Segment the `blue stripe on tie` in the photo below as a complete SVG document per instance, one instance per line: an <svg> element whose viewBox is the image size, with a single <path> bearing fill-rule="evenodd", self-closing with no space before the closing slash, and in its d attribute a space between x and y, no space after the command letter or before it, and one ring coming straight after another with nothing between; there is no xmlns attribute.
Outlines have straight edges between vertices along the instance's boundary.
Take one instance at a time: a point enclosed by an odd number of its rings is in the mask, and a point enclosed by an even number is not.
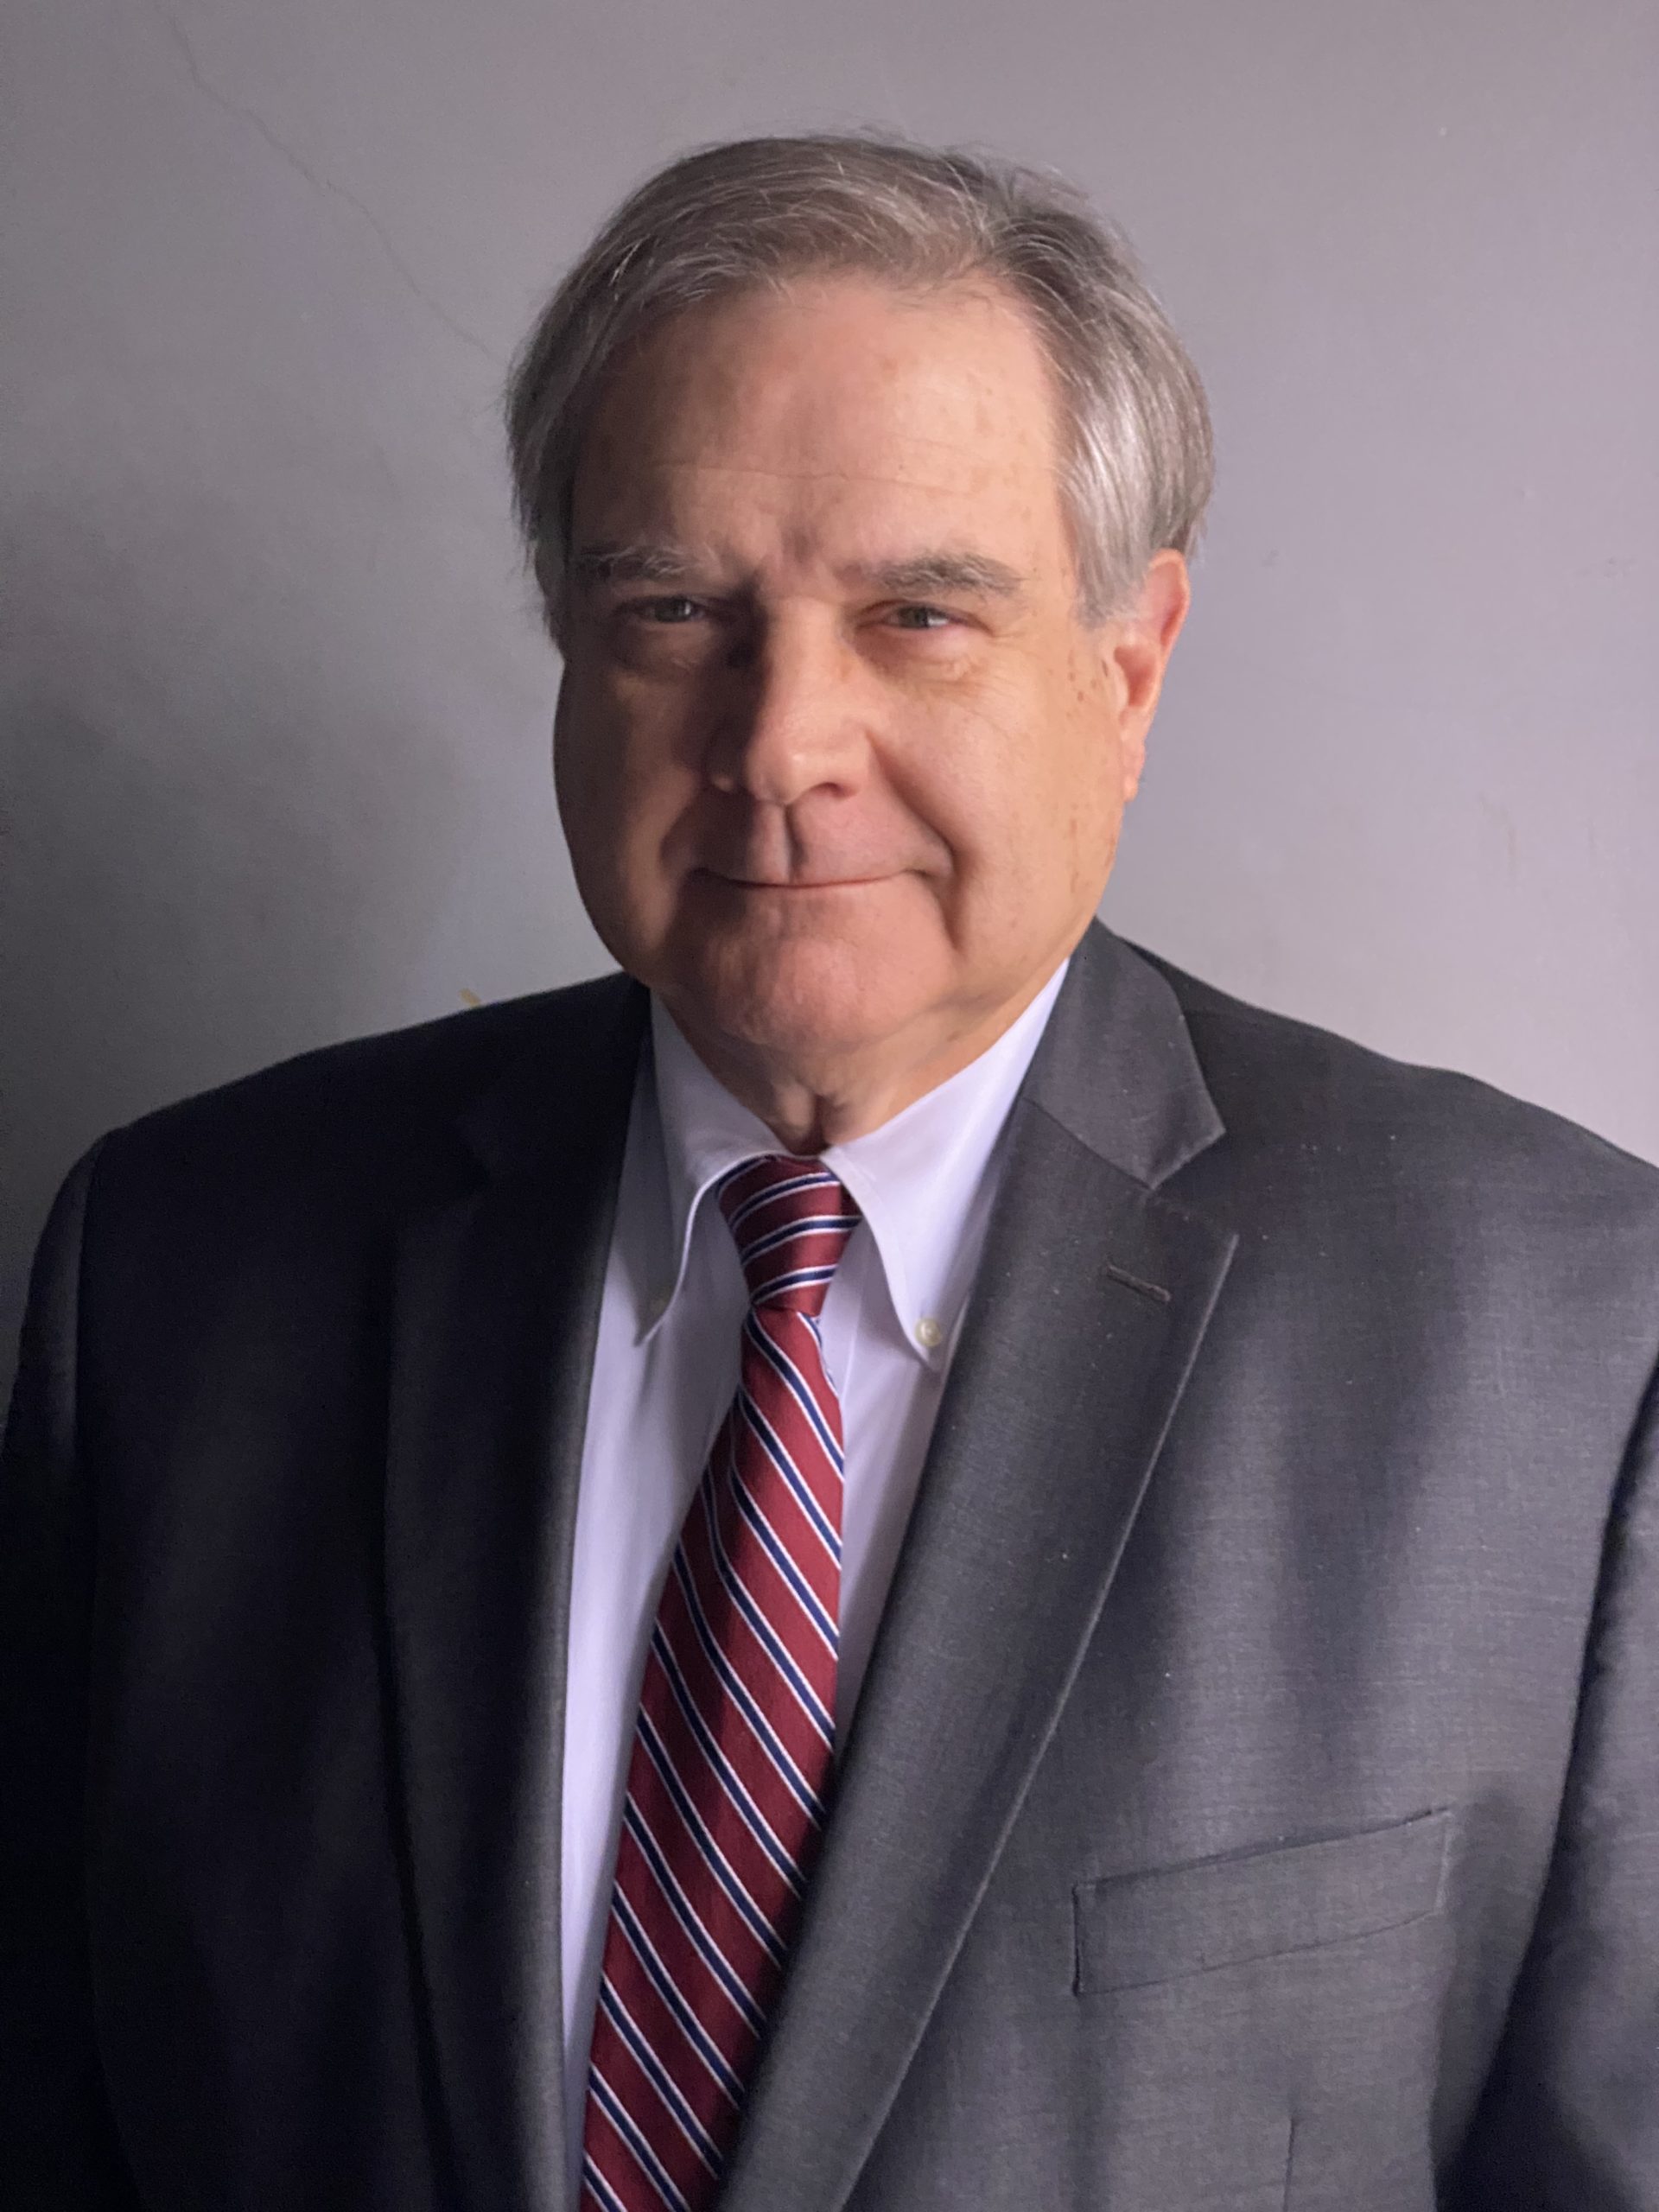
<svg viewBox="0 0 1659 2212"><path fill-rule="evenodd" d="M652 1645L679 1710L724 1788L728 1797L754 1839L785 1879L792 1882L797 1871L787 1845L779 1837L730 1764L696 1701L659 1624L652 1629ZM758 1940L771 1948L774 1938L757 1910L757 1922L750 1923Z"/></svg>
<svg viewBox="0 0 1659 2212"><path fill-rule="evenodd" d="M752 2018L753 2003L739 1974L690 1904L654 1835L632 1798L625 1807L625 1825L642 1854L671 1916L715 1980L724 1990L747 2024L758 2032L759 2015ZM616 1903L619 1912L626 1908L620 1891Z"/></svg>
<svg viewBox="0 0 1659 2212"><path fill-rule="evenodd" d="M736 1673L709 1621L687 1560L681 1552L673 1563L674 1573L684 1595L698 1642L719 1676L722 1687L749 1724L788 1789L804 1811L821 1821L824 1810L821 1798L773 1729L768 1719Z"/></svg>
<svg viewBox="0 0 1659 2212"><path fill-rule="evenodd" d="M843 1473L844 1450L827 1422L808 1382L783 1347L770 1336L752 1310L744 1324L746 1338L756 1346L806 1415L820 1445L837 1476ZM839 1555L839 1538L831 1528L827 1532ZM753 1403L751 1394L745 1392L744 1396Z"/></svg>
<svg viewBox="0 0 1659 2212"><path fill-rule="evenodd" d="M767 1203L813 1187L826 1187L838 1180L828 1170L817 1168L765 1185L742 1201L728 1218L734 1234L753 1212ZM715 1187L720 1192L758 1163L753 1160L742 1163L721 1178Z"/></svg>
<svg viewBox="0 0 1659 2212"><path fill-rule="evenodd" d="M836 1624L792 1560L741 1477L734 1471L733 1494L736 1506L795 1596L811 1626L817 1630L831 1658L837 1656Z"/></svg>
<svg viewBox="0 0 1659 2212"><path fill-rule="evenodd" d="M696 1852L740 1920L771 1958L779 1936L706 1828L656 1731L643 1750L657 1771ZM628 1829L671 1906L677 1903L677 1917L705 1964L740 2012L750 2006L750 1990L682 1888L665 1846L632 1797L623 1806Z"/></svg>
<svg viewBox="0 0 1659 2212"><path fill-rule="evenodd" d="M839 1536L821 1503L816 1499L807 1478L758 1398L746 1387L741 1387L734 1406L738 1417L746 1425L781 1479L792 1492L820 1537L825 1550L838 1567L840 1560ZM830 1461L830 1471L838 1497L842 1491L842 1469L837 1462ZM728 1451L735 1457L734 1438L728 1442Z"/></svg>
<svg viewBox="0 0 1659 2212"><path fill-rule="evenodd" d="M736 1406L737 1413L775 1472L794 1498L839 1578L841 1551L840 1538L766 1414L749 1392L741 1390ZM832 1472L839 1481L840 1469L832 1469ZM730 1478L735 1479L734 1460Z"/></svg>
<svg viewBox="0 0 1659 2212"><path fill-rule="evenodd" d="M599 1992L599 2002L616 2031L656 2090L692 2148L710 2173L717 2176L721 2167L719 2150L675 2083L613 1985L602 1978Z"/></svg>
<svg viewBox="0 0 1659 2212"><path fill-rule="evenodd" d="M741 1236L741 1230L757 1213L777 1200L788 1199L807 1191L826 1187L824 1173L814 1172L763 1185L739 1200L726 1216L734 1236ZM741 1177L741 1169L730 1179L735 1182ZM722 1192L722 1211L726 1209Z"/></svg>
<svg viewBox="0 0 1659 2212"><path fill-rule="evenodd" d="M721 1537L712 1501L705 1491L700 1498L709 1532L711 1555L722 1584L766 1652L826 1747L834 1751L834 1724L812 1688L782 1644L734 1567Z"/></svg>
<svg viewBox="0 0 1659 2212"><path fill-rule="evenodd" d="M583 2155L583 2181L585 2189L590 2190L604 2212L627 2212L627 2207L612 2189L599 2169L590 2152Z"/></svg>
<svg viewBox="0 0 1659 2212"><path fill-rule="evenodd" d="M642 2172L672 2212L691 2212L691 2208L657 2157L649 2142L596 2063L590 2067L589 2088L634 2157Z"/></svg>
<svg viewBox="0 0 1659 2212"><path fill-rule="evenodd" d="M841 1539L753 1395L745 1389L740 1392L736 1410L779 1478L791 1492L819 1540L826 1555L839 1572L841 1561ZM839 1479L842 1471L837 1467L830 1471Z"/></svg>
<svg viewBox="0 0 1659 2212"><path fill-rule="evenodd" d="M762 2024L744 1980L696 1912L668 1859L666 1851L632 1796L625 1801L624 1820L684 1931L709 1969L757 2031ZM758 1914L768 1935L760 1939L769 1954L777 1935L709 1837L654 1730L645 1747L702 1863L747 1925L751 1913Z"/></svg>
<svg viewBox="0 0 1659 2212"><path fill-rule="evenodd" d="M798 1289L830 1284L835 1274L836 1262L825 1265L794 1268L749 1285L752 1304L758 1305Z"/></svg>
<svg viewBox="0 0 1659 2212"><path fill-rule="evenodd" d="M751 1242L739 1242L744 1264L805 1236L840 1234L843 1230L849 1234L859 1217L832 1211L821 1214L800 1217L772 1230L764 1231Z"/></svg>
<svg viewBox="0 0 1659 2212"><path fill-rule="evenodd" d="M687 2002L620 1889L613 1900L613 1910L625 1938L652 1985L681 2027L690 2043L711 2075L734 2106L741 2104L743 2084Z"/></svg>

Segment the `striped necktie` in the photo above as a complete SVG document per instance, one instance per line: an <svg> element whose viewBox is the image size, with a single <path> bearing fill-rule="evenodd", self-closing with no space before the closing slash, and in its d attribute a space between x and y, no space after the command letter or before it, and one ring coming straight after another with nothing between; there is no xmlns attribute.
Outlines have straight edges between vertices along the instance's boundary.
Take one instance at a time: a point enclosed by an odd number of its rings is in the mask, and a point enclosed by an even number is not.
<svg viewBox="0 0 1659 2212"><path fill-rule="evenodd" d="M830 1282L860 1213L834 1174L800 1155L768 1155L746 1161L715 1185L748 1282L738 1385L686 1515L652 1628L629 1769L595 2017L584 2129L582 2205L615 2212L707 2212L731 2151L766 2024L783 1975L827 1814L832 1769L838 1634L842 1472L842 1408L823 1365L818 1319Z"/></svg>

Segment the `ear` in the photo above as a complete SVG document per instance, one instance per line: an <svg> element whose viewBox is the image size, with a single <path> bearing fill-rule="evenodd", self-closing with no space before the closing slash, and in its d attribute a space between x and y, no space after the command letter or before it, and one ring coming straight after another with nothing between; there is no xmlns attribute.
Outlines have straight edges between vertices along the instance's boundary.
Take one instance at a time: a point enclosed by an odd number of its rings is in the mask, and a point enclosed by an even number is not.
<svg viewBox="0 0 1659 2212"><path fill-rule="evenodd" d="M568 580L564 562L543 539L537 538L532 555L532 574L540 595L543 623L549 639L562 656L564 652L568 606Z"/></svg>
<svg viewBox="0 0 1659 2212"><path fill-rule="evenodd" d="M1153 556L1130 607L1100 626L1101 651L1118 703L1120 747L1122 753L1126 801L1135 796L1144 766L1146 741L1160 696L1164 671L1191 603L1191 581L1184 556L1173 548L1164 548Z"/></svg>

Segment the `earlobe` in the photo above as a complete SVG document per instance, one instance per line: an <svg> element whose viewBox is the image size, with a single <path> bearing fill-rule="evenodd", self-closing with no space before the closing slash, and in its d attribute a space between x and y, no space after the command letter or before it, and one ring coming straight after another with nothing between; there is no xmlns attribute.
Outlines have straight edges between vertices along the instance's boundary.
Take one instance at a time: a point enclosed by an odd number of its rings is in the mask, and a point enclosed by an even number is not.
<svg viewBox="0 0 1659 2212"><path fill-rule="evenodd" d="M1122 747L1122 800L1126 805L1135 798L1144 770L1146 748L1143 733L1126 733Z"/></svg>

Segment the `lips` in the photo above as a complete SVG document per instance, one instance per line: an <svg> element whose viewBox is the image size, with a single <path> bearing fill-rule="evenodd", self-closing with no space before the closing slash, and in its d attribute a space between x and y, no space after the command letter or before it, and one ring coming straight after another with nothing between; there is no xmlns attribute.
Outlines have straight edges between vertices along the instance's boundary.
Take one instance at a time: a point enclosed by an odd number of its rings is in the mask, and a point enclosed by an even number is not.
<svg viewBox="0 0 1659 2212"><path fill-rule="evenodd" d="M791 892L844 887L857 887L887 880L885 874L778 880L746 878L716 870L701 870L715 880L734 887L755 890Z"/></svg>

